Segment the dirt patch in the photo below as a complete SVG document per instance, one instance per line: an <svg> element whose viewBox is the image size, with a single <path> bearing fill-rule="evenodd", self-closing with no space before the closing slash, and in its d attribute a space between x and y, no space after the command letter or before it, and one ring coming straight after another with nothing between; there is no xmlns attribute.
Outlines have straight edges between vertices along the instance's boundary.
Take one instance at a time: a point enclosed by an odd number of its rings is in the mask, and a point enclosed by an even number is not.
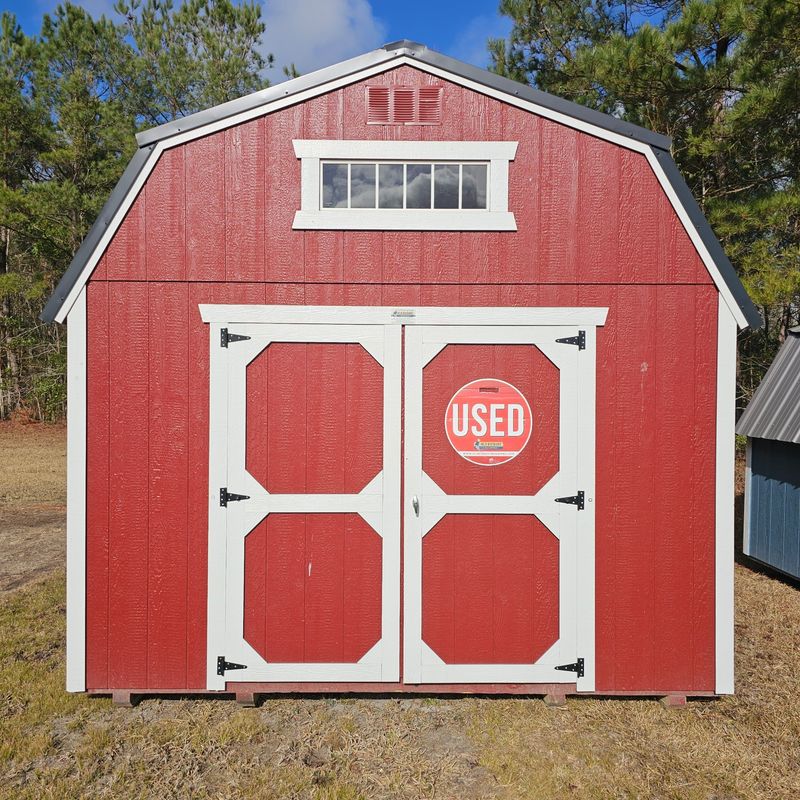
<svg viewBox="0 0 800 800"><path fill-rule="evenodd" d="M0 594L16 589L41 576L63 567L65 559L65 510L63 506L41 507L22 507L10 508L0 506L0 551L4 555L0 562Z"/></svg>

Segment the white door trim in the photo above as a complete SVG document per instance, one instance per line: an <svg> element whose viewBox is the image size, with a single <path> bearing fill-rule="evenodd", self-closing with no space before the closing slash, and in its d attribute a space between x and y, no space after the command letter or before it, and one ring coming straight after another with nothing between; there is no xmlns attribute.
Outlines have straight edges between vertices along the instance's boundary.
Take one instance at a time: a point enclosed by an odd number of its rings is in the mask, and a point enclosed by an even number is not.
<svg viewBox="0 0 800 800"><path fill-rule="evenodd" d="M594 433L595 327L585 325L586 349L581 351L574 345L556 344L554 339L578 335L577 326L506 326L504 314L495 315L500 325L477 327L429 326L409 327L406 332L405 371L404 624L404 658L403 679L405 683L563 683L576 681L575 674L554 669L556 665L573 662L578 655L584 659L584 676L577 679L578 691L594 690ZM536 344L560 370L560 426L559 471L536 495L513 497L446 495L422 470L422 383L424 366L447 344L460 342ZM446 664L422 641L422 538L446 513L534 513L560 540L559 640L533 664ZM579 488L585 492L585 510L554 503L556 497L574 494ZM591 436L580 440L591 424Z"/></svg>
<svg viewBox="0 0 800 800"><path fill-rule="evenodd" d="M209 468L209 598L207 688L224 690L226 681L397 681L399 677L400 565L400 425L401 403L401 331L400 326L329 324L242 324L211 324L211 434ZM356 495L319 494L271 494L245 469L246 413L246 367L255 357L273 341L359 343L384 367L383 470ZM268 514L300 512L306 509L310 512L357 513L382 537L382 638L356 664L269 663L246 642L243 635L244 603L244 545L246 534ZM219 487L225 486L232 492L249 495L248 501L219 506ZM217 676L217 658L220 654L233 663L247 664L247 668ZM227 327L229 333L250 336L250 341L231 342L227 348L220 347L221 327Z"/></svg>
<svg viewBox="0 0 800 800"><path fill-rule="evenodd" d="M562 380L561 407L580 404L580 436L586 447L580 458L561 448L562 478L567 464L585 492L586 509L581 512L567 506L547 510L543 500L555 496L557 482L550 481L537 495L509 499L504 506L539 515L561 534L563 553L579 542L578 554L567 555L578 568L574 576L561 569L560 580L570 581L572 602L582 609L573 632L564 632L558 644L543 655L537 677L520 676L520 665L490 665L497 672L490 682L574 682L574 674L554 671L566 643L584 658L585 675L577 681L578 691L594 690L594 452L596 327L605 323L608 308L423 308L305 306L200 305L203 320L210 323L209 567L207 688L224 690L227 678L216 675L216 657L222 653L229 660L261 658L240 636L233 644L226 635L226 585L230 570L225 531L238 514L246 514L246 504L233 504L226 510L219 505L218 486L245 493L252 488L259 501L275 503L273 510L296 508L297 499L312 500L318 508L358 511L374 528L380 515L376 499L384 492L381 521L385 548L390 537L399 558L400 482L399 434L401 421L401 337L404 324L413 350L416 335L422 337L420 325L450 337L443 343L427 342L426 361L449 341L469 341L475 337L466 326L493 326L498 341L517 342L512 326L547 328L547 341L540 341L541 348L552 360L566 364L570 358L584 360L570 391ZM230 354L240 345L238 361L249 360L264 348L258 343L237 343L226 349L219 346L221 328L246 335L264 336L268 328L280 326L280 341L359 341L380 361L384 360L384 470L361 493L344 499L329 495L269 495L240 467L234 473L245 489L234 483L228 462L228 418L230 401L242 402L231 395ZM268 675L250 668L227 674L232 681L397 681L399 664L400 573L384 555L383 589L384 593L382 639L358 664L324 665L273 665ZM585 330L586 346L582 352L575 346L551 344L554 338L576 335L578 328ZM461 682L487 682L482 665L468 665ZM420 645L420 661L425 656L426 672L435 673L441 659ZM448 498L438 500L431 491L431 514L448 513ZM494 504L493 498L462 498L466 509L472 501ZM413 371L408 372L406 394L416 391ZM411 620L405 608L406 631ZM571 525L576 533L563 536ZM367 326L380 326L380 334ZM421 393L421 368L417 388ZM430 682L450 682L445 677Z"/></svg>
<svg viewBox="0 0 800 800"><path fill-rule="evenodd" d="M206 323L281 323L373 325L391 324L398 325L534 325L601 326L605 324L608 307L487 307L335 306L215 304L199 304L201 316Z"/></svg>

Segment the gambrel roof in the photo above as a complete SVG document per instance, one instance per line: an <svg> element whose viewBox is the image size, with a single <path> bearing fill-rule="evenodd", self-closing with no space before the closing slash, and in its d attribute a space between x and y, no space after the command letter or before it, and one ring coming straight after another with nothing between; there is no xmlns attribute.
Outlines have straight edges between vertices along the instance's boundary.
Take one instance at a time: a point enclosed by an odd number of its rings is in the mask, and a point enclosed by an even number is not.
<svg viewBox="0 0 800 800"><path fill-rule="evenodd" d="M669 153L671 142L669 138L627 122L543 92L436 52L419 43L401 40L360 56L137 134L139 147L44 309L42 319L46 321L63 321L163 150L200 136L208 134L405 64L638 152L645 156L678 215L700 256L740 327L761 327L761 317L749 297Z"/></svg>

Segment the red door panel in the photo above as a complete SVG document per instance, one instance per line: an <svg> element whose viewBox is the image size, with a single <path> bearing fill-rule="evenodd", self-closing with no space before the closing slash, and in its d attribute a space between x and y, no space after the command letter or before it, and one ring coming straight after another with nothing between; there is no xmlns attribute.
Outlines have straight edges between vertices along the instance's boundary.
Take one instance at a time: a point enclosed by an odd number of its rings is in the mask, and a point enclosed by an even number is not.
<svg viewBox="0 0 800 800"><path fill-rule="evenodd" d="M245 538L245 639L268 661L274 663L355 663L381 638L381 537L357 514L271 514Z"/></svg>
<svg viewBox="0 0 800 800"><path fill-rule="evenodd" d="M455 345L446 346L423 370L423 469L446 494L533 495L558 471L559 423L559 371L539 349L531 345ZM533 413L533 432L526 448L513 460L501 465L490 467L470 463L459 455L448 442L444 425L445 412L452 395L465 384L484 378L496 378L514 385L527 399Z"/></svg>
<svg viewBox="0 0 800 800"><path fill-rule="evenodd" d="M534 663L559 637L559 542L542 523L533 516L515 515L447 515L423 538L422 599L422 636L430 648L448 664Z"/></svg>
<svg viewBox="0 0 800 800"><path fill-rule="evenodd" d="M272 493L358 493L381 470L383 454L383 369L360 344L296 343L272 343L247 368L247 471Z"/></svg>

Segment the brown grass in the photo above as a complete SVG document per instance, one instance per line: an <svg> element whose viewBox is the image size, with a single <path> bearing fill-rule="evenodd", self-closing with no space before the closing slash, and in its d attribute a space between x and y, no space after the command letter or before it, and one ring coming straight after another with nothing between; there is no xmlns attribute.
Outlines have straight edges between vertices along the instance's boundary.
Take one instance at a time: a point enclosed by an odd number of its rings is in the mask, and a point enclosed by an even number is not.
<svg viewBox="0 0 800 800"><path fill-rule="evenodd" d="M11 422L0 422L0 506L14 504L18 506L52 506L63 507L65 500L66 433L64 425L26 424Z"/></svg>
<svg viewBox="0 0 800 800"><path fill-rule="evenodd" d="M314 798L321 800L448 798L463 800L490 798L673 798L677 800L788 800L800 797L800 592L795 586L737 565L737 696L717 701L692 703L684 710L666 710L653 700L571 699L565 709L547 709L539 699L271 699L256 709L243 709L226 700L146 700L133 710L113 708L109 700L70 695L63 692L63 580L59 571L0 598L0 798L215 798ZM31 448L14 444L11 449L31 470L34 461L47 465L63 446L63 435L46 430L18 434ZM52 500L57 494L46 474L13 490L20 505L31 507L38 499L32 484Z"/></svg>

